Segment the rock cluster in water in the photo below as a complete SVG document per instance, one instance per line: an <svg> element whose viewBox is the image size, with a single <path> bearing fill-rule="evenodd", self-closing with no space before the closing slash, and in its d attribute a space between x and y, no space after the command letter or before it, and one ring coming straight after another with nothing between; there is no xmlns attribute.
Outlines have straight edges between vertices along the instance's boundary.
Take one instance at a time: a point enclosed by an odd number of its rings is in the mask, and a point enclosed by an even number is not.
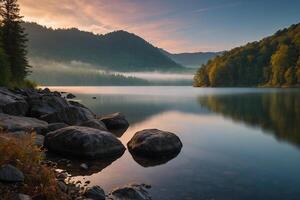
<svg viewBox="0 0 300 200"><path fill-rule="evenodd" d="M56 92L52 92L48 89L22 89L10 90L6 88L0 87L0 130L15 137L22 136L33 131L37 133L36 142L37 146L43 146L50 152L62 155L85 159L89 159L89 164L72 162L66 159L65 166L76 174L75 167L80 175L98 172L113 162L119 156L123 154L125 150L124 146L117 137L121 137L124 132L128 129L129 124L124 115L120 113L116 113L108 115L96 116L93 112L83 105L75 101L69 100L77 97L75 95ZM182 144L179 138L173 133L156 129L146 129L136 133L128 143L127 146L135 161L145 167L157 165L167 162L176 156L182 148ZM129 199L147 200L152 199L146 190L150 188L146 185L131 184L114 190L106 196L104 192L99 186L95 186L86 190L83 196L90 199L110 199L114 200ZM15 182L20 182L24 181L24 175L16 167L9 165L0 166L0 181ZM58 173L58 184L61 189L66 191L73 190L79 191L77 186L67 184L63 180L67 177L62 173ZM29 199L31 198L23 194L17 194L16 199ZM106 162L97 163L97 159L102 159L108 158ZM59 161L53 165L57 167L61 161ZM48 164L52 162L48 160Z"/></svg>

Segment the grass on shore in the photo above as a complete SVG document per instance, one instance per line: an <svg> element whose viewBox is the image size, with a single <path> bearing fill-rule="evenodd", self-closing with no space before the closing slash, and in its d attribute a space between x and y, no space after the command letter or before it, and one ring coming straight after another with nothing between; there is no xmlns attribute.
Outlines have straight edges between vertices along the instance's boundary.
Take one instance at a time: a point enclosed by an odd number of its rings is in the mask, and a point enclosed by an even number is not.
<svg viewBox="0 0 300 200"><path fill-rule="evenodd" d="M35 134L27 134L29 135L22 138L16 138L7 136L7 134L0 133L0 166L4 164L10 164L16 167L24 173L25 181L17 187L15 191L8 190L2 191L3 194L0 193L0 197L5 197L5 199L10 199L13 192L22 193L29 195L32 197L38 197L42 199L51 200L58 200L69 199L66 194L62 193L58 187L56 179L54 170L48 167L41 164L41 162L44 158L44 152L39 148L35 144Z"/></svg>

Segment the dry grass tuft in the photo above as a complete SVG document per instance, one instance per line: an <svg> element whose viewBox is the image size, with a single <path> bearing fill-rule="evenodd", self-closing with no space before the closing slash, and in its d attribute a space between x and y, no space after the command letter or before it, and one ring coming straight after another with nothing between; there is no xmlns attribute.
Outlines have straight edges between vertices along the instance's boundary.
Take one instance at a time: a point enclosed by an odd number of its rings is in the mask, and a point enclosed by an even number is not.
<svg viewBox="0 0 300 200"><path fill-rule="evenodd" d="M16 192L24 193L33 197L38 197L42 199L51 200L56 200L69 199L66 195L60 191L57 185L55 174L54 170L48 167L41 164L41 162L44 158L44 152L39 148L35 144L35 134L30 134L21 138L16 138L7 136L7 134L0 133L0 165L5 164L11 164L19 169L24 173L25 179L24 184L20 184L16 189ZM7 191L1 191L0 196L4 196L9 197L12 192L9 188Z"/></svg>

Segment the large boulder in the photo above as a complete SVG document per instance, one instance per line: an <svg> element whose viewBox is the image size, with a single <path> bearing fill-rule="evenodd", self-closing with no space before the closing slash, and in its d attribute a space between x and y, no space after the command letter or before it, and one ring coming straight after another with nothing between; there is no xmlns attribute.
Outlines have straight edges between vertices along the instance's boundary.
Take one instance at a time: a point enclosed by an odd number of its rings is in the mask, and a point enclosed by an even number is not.
<svg viewBox="0 0 300 200"><path fill-rule="evenodd" d="M7 182L23 182L24 180L24 176L22 172L20 170L13 166L9 164L5 164L0 167L0 181Z"/></svg>
<svg viewBox="0 0 300 200"><path fill-rule="evenodd" d="M106 199L104 190L100 187L98 186L94 186L92 187L87 189L85 193L84 192L84 196L90 199L95 200L104 200Z"/></svg>
<svg viewBox="0 0 300 200"><path fill-rule="evenodd" d="M68 125L64 123L51 123L45 128L47 129L45 129L40 133L43 135L45 135L50 132L55 131L59 129L67 127Z"/></svg>
<svg viewBox="0 0 300 200"><path fill-rule="evenodd" d="M137 132L134 136L127 144L129 151L136 155L150 157L158 157L170 155L179 153L182 147L182 143L179 138L179 137L174 134L174 133L163 131L156 129L148 129Z"/></svg>
<svg viewBox="0 0 300 200"><path fill-rule="evenodd" d="M28 96L27 100L30 107L29 110L29 114L31 117L35 117L38 118L44 115L50 114L53 113L58 112L63 109L68 107L72 105L70 103L63 98L59 96L54 95L51 93L47 94L37 96L29 97Z"/></svg>
<svg viewBox="0 0 300 200"><path fill-rule="evenodd" d="M88 127L104 131L108 131L104 123L103 122L96 119L93 119L86 121L82 123L78 124L78 126L81 126Z"/></svg>
<svg viewBox="0 0 300 200"><path fill-rule="evenodd" d="M9 115L0 113L0 127L5 130L3 131L10 132L24 131L26 132L35 131L39 134L40 133L45 129L47 128L48 124L47 122L43 121L34 118L15 116Z"/></svg>
<svg viewBox="0 0 300 200"><path fill-rule="evenodd" d="M102 158L109 157L121 154L125 151L124 145L112 134L108 132L86 127L74 126L63 128L53 132L48 133L45 138L44 145L48 150L57 153L68 156L75 156L94 159L98 158Z"/></svg>
<svg viewBox="0 0 300 200"><path fill-rule="evenodd" d="M108 195L109 199L114 200L150 200L152 199L150 195L147 190L147 186L146 185L130 184L123 187L117 188L115 189Z"/></svg>
<svg viewBox="0 0 300 200"><path fill-rule="evenodd" d="M74 125L79 124L84 122L95 118L94 114L92 113L87 109L80 107L71 106L60 110L60 111L45 115L41 116L40 119L48 122L49 123L65 123L70 125Z"/></svg>
<svg viewBox="0 0 300 200"><path fill-rule="evenodd" d="M23 116L27 113L28 109L28 105L26 101L23 97L23 96L16 94L7 89L6 88L0 87L0 113L3 113L13 115Z"/></svg>
<svg viewBox="0 0 300 200"><path fill-rule="evenodd" d="M120 136L128 129L129 125L129 124L124 115L120 113L116 113L112 114L104 116L97 118L100 120L105 124L107 129L111 132L115 134L119 137Z"/></svg>

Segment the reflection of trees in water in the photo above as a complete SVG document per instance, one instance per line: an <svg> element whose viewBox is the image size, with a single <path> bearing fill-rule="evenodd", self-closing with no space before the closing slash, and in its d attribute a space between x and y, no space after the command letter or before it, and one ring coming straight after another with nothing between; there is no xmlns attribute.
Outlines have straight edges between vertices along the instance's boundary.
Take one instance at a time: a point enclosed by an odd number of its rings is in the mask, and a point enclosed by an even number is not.
<svg viewBox="0 0 300 200"><path fill-rule="evenodd" d="M234 120L244 122L252 126L258 126L266 130L268 130L278 138L300 146L300 93L297 91L290 91L288 92L262 93L247 94L223 95L200 96L198 100L200 104L214 112L219 113L226 117L229 117Z"/></svg>
<svg viewBox="0 0 300 200"><path fill-rule="evenodd" d="M166 96L128 95L99 95L95 101L90 97L93 95L82 95L81 97L83 104L87 105L91 110L97 114L107 114L116 112L120 112L124 114L129 121L131 125L137 123L144 121L150 117L157 114L167 111L172 110L188 113L200 113L207 114L208 112L207 110L200 107L199 106L195 98L190 97L178 96Z"/></svg>

